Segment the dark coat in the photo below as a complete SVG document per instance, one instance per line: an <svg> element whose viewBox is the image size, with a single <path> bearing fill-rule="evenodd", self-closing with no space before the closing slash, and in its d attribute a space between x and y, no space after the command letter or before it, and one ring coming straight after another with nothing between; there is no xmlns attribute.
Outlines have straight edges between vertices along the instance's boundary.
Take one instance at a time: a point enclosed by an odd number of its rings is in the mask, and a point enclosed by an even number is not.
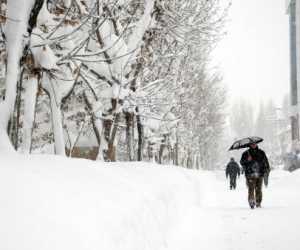
<svg viewBox="0 0 300 250"><path fill-rule="evenodd" d="M251 148L250 148L243 153L241 158L240 163L242 166L246 177L247 177L251 176L254 172L258 172L259 176L259 177L263 177L267 172L268 174L270 170L270 166L266 155L264 151L256 147L255 149ZM248 160L249 155L250 157L251 155L252 160Z"/></svg>
<svg viewBox="0 0 300 250"><path fill-rule="evenodd" d="M236 177L238 175L239 177L240 173L240 168L237 162L233 160L232 160L227 164L226 169L226 177L230 176L232 179L232 177Z"/></svg>

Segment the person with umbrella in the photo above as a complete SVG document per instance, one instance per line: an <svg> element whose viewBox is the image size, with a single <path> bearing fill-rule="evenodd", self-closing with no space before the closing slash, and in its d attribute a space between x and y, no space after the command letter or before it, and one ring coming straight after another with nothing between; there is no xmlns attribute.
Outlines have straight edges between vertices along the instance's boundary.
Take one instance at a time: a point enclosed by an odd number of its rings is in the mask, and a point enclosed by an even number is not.
<svg viewBox="0 0 300 250"><path fill-rule="evenodd" d="M225 172L226 172L226 178L228 178L229 176L230 182L230 189L236 189L236 183L237 175L239 178L240 174L240 168L238 164L232 156L230 159L230 162L227 164Z"/></svg>
<svg viewBox="0 0 300 250"><path fill-rule="evenodd" d="M231 146L230 150L244 148L249 147L242 155L240 162L243 168L243 172L245 173L246 181L248 189L248 200L249 204L252 209L256 207L261 207L262 197L262 185L264 176L268 175L270 171L270 167L267 156L266 156L265 152L258 147L257 143L258 143L264 140L259 137L250 137L242 139L236 142Z"/></svg>

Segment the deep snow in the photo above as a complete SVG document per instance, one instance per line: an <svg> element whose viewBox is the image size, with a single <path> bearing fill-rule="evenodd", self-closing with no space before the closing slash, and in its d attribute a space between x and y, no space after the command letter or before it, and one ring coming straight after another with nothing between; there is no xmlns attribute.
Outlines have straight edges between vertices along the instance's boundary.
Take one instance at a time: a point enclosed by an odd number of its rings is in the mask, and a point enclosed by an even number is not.
<svg viewBox="0 0 300 250"><path fill-rule="evenodd" d="M230 191L223 171L212 172L189 170L171 166L163 166L146 163L104 163L53 156L39 156L8 155L0 157L0 249L27 250L81 250L85 249L122 250L247 250L281 250L285 249L294 250L300 249L299 231L300 226L299 207L300 170L291 174L283 171L272 171L270 179L270 186L264 190L263 208L251 210L247 206L245 184L243 176L239 179L237 191Z"/></svg>

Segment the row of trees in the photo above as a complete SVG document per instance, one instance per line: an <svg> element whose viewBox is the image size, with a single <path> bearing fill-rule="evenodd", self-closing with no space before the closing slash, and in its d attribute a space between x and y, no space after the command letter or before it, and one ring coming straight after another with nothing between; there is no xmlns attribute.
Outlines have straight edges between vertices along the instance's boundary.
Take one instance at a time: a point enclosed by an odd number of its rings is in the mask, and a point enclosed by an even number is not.
<svg viewBox="0 0 300 250"><path fill-rule="evenodd" d="M211 70L209 63L210 53L220 38L226 11L220 7L219 0L126 0L1 0L1 6L1 87L2 101L0 105L0 148L2 152L13 149L25 153L46 151L61 155L74 155L75 149L86 146L96 146L96 158L104 161L127 160L154 160L161 163L166 162L189 167L210 167L217 156L217 138L221 136L224 119L222 112L225 96L218 73Z"/></svg>

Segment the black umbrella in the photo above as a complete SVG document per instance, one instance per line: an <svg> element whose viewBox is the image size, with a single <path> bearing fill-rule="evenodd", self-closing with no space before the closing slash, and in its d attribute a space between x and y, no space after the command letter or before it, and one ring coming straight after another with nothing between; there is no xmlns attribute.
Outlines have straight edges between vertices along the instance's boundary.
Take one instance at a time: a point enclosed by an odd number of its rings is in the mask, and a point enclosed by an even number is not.
<svg viewBox="0 0 300 250"><path fill-rule="evenodd" d="M244 148L250 147L249 146L254 143L256 144L262 142L263 140L262 138L255 136L250 136L252 137L248 137L235 141L231 147L230 146L229 150L234 150Z"/></svg>

